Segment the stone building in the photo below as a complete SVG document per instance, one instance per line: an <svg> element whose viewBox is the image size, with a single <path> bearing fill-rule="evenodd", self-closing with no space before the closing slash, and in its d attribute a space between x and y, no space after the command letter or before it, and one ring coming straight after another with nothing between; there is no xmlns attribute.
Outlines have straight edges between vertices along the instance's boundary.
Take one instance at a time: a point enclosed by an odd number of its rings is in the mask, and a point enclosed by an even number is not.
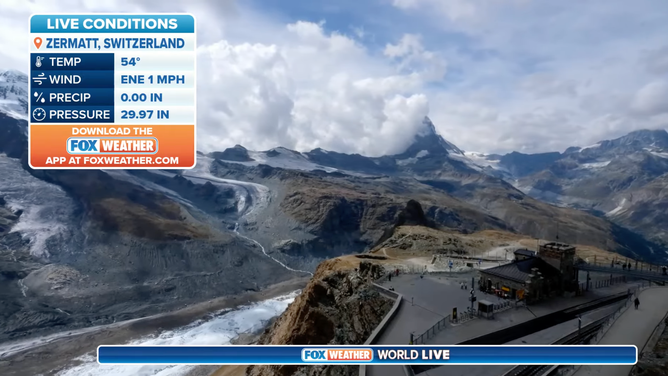
<svg viewBox="0 0 668 376"><path fill-rule="evenodd" d="M561 280L559 271L551 265L538 257L528 257L521 260L516 260L511 263L488 269L480 270L480 289L486 292L499 294L507 298L512 299L527 300L527 302L533 302L557 294L561 284Z"/></svg>
<svg viewBox="0 0 668 376"><path fill-rule="evenodd" d="M488 269L480 270L479 288L483 291L498 294L506 298L524 300L530 303L551 297L561 295L565 292L576 291L578 284L577 277L578 273L575 267L575 247L565 244L552 242L540 246L537 253L526 249L514 251L515 259L511 263Z"/></svg>
<svg viewBox="0 0 668 376"><path fill-rule="evenodd" d="M538 256L554 267L559 270L562 278L560 290L563 292L573 292L577 290L578 284L578 272L575 267L576 259L576 248L568 244L554 242L550 242L539 246Z"/></svg>

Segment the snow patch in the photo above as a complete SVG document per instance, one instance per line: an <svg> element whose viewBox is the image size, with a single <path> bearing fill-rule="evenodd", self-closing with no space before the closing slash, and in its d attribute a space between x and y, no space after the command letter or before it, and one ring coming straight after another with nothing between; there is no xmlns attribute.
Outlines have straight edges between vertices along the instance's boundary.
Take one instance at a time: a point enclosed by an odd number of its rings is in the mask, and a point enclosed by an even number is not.
<svg viewBox="0 0 668 376"><path fill-rule="evenodd" d="M430 153L426 150L422 150L416 154L415 158L422 158L428 155Z"/></svg>
<svg viewBox="0 0 668 376"><path fill-rule="evenodd" d="M430 153L426 150L421 150L421 151L417 153L414 157L401 160L396 160L396 163L401 166L404 166L417 163L419 159L424 157L428 155Z"/></svg>
<svg viewBox="0 0 668 376"><path fill-rule="evenodd" d="M652 152L650 153L658 157L663 158L667 158L668 160L668 153L664 152Z"/></svg>
<svg viewBox="0 0 668 376"><path fill-rule="evenodd" d="M476 165L482 167L488 167L500 171L508 172L506 168L500 166L500 159L487 159L489 158L487 154L476 152L464 152L464 155Z"/></svg>
<svg viewBox="0 0 668 376"><path fill-rule="evenodd" d="M627 210L624 207L627 202L626 198L624 198L616 208L606 213L606 216L615 216L621 214Z"/></svg>
<svg viewBox="0 0 668 376"><path fill-rule="evenodd" d="M477 171L482 171L484 168L473 161L465 155L463 154L453 154L451 153L447 155L450 159L462 162L469 167Z"/></svg>
<svg viewBox="0 0 668 376"><path fill-rule="evenodd" d="M291 151L284 148L277 148L270 150L280 154L272 157L267 156L267 152L249 151L247 155L255 161L239 162L241 161L231 161L225 160L226 163L235 163L253 167L262 164L277 168L281 168L291 170L311 171L316 170L323 170L329 173L339 171L337 169L319 165L310 161L307 157L300 153ZM328 153L325 150L320 150L324 153Z"/></svg>
<svg viewBox="0 0 668 376"><path fill-rule="evenodd" d="M587 146L581 148L580 151L581 153L584 150L588 149L597 148L601 146L601 145L600 141L599 143L593 145Z"/></svg>
<svg viewBox="0 0 668 376"><path fill-rule="evenodd" d="M143 338L129 343L127 345L144 346L200 346L229 345L239 334L256 332L264 327L269 320L283 313L299 294L298 291L287 295L267 300L251 305L241 307L235 310L218 312L211 320L199 320L183 328L164 332L156 336ZM184 376L197 366L194 365L106 365L98 364L95 356L91 354L76 359L84 363L75 367L59 372L58 376L170 376Z"/></svg>
<svg viewBox="0 0 668 376"><path fill-rule="evenodd" d="M586 169L595 169L604 167L610 164L612 162L610 161L602 161L604 162L599 162L585 163L581 164L580 167Z"/></svg>

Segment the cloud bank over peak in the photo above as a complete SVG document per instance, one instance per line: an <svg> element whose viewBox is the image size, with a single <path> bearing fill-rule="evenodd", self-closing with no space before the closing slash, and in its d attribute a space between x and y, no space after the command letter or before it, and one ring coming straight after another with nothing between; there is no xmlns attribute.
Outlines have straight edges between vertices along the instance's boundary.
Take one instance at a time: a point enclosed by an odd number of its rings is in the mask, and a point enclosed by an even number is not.
<svg viewBox="0 0 668 376"><path fill-rule="evenodd" d="M187 12L195 14L198 24L198 140L201 151L220 150L238 143L254 150L282 146L303 151L318 148L372 156L401 153L424 128L422 120L427 114L443 137L465 150L491 153L552 151L618 137L635 129L668 127L667 87L668 61L668 25L665 21L668 5L664 0L595 0L574 5L560 0L410 0L277 2L272 0L207 0L188 2L173 0L109 0L102 2L71 0L13 0L0 2L0 69L27 70L28 20L31 13L66 12Z"/></svg>
<svg viewBox="0 0 668 376"><path fill-rule="evenodd" d="M199 111L199 123L207 137L200 145L205 149L219 148L221 144L239 144L256 149L268 149L279 145L300 150L318 148L376 156L401 152L409 145L414 135L422 126L422 119L430 112L427 97L418 90L432 79L440 79L444 73L440 67L443 62L433 58L418 42L415 49L394 57L401 58L396 62L374 54L352 38L336 32L327 32L321 24L299 21L276 32L277 39L274 43L236 44L224 41L200 47L198 55L198 75L209 78L199 82L200 91L211 94L200 96Z"/></svg>

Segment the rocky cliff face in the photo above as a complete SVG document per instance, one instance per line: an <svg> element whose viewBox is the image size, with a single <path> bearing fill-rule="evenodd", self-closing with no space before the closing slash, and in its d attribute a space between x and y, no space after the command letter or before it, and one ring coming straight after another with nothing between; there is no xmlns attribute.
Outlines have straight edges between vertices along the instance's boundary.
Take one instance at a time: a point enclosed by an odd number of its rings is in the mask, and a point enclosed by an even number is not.
<svg viewBox="0 0 668 376"><path fill-rule="evenodd" d="M389 311L394 302L380 294L370 286L370 282L384 274L382 267L366 261L355 265L341 259L331 259L320 264L314 276L302 293L260 338L258 343L268 345L295 345L362 344ZM250 366L246 372L246 376L274 376L357 375L357 367L332 366Z"/></svg>

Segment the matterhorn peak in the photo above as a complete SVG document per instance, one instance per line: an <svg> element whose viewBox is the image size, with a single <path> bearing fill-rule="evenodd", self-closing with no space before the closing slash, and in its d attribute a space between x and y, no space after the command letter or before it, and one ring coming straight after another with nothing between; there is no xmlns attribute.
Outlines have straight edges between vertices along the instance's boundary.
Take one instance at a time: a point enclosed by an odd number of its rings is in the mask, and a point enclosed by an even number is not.
<svg viewBox="0 0 668 376"><path fill-rule="evenodd" d="M422 121L422 124L425 126L418 132L417 136L429 136L431 135L438 136L435 126L431 120L428 116L425 116Z"/></svg>
<svg viewBox="0 0 668 376"><path fill-rule="evenodd" d="M449 142L439 135L434 124L429 117L425 116L422 122L424 126L415 136L412 144L407 148L405 152L398 155L397 157L402 158L414 157L419 154L422 155L444 155L453 154L464 155L463 151L453 144Z"/></svg>

